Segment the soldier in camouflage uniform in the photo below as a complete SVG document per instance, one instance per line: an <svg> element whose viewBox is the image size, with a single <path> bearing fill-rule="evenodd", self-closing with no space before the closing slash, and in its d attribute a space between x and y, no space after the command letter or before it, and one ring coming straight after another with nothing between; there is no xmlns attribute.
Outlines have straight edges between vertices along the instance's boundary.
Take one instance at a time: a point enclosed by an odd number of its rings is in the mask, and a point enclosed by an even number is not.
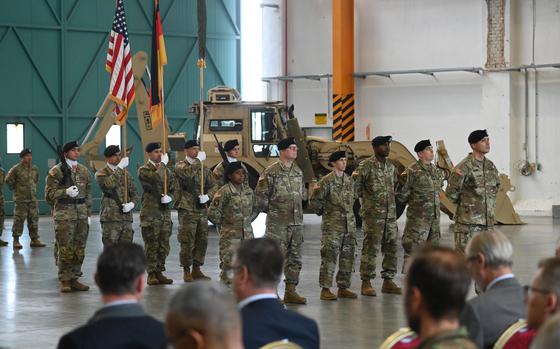
<svg viewBox="0 0 560 349"><path fill-rule="evenodd" d="M91 176L87 168L77 162L79 155L78 145L76 141L72 141L65 144L62 149L65 162L58 164L50 169L46 178L45 199L53 208L52 212L54 221L56 251L57 255L58 276L60 283L60 292L83 291L89 290L89 286L79 283L78 278L82 275L81 268L85 255L85 249L88 235L92 205Z"/></svg>
<svg viewBox="0 0 560 349"><path fill-rule="evenodd" d="M458 251L464 254L465 247L474 233L493 228L495 220L496 198L500 183L498 170L492 162L484 156L490 151L490 142L486 130L476 130L471 133L468 139L472 152L456 166L450 176L446 190L446 195L457 207L454 217L455 223L454 227L455 247Z"/></svg>
<svg viewBox="0 0 560 349"><path fill-rule="evenodd" d="M0 165L0 238L2 234L4 229L4 219L5 215L4 210L4 200L3 191L4 177L5 173L3 168ZM4 247L8 245L8 242L1 239L0 240L0 247Z"/></svg>
<svg viewBox="0 0 560 349"><path fill-rule="evenodd" d="M142 207L140 211L140 223L141 231L145 246L146 254L148 261L148 277L147 282L149 285L170 284L174 281L163 274L165 270L165 262L170 250L169 238L172 232L171 207L172 197L170 196L174 189L174 179L172 173L166 166L168 161L167 154L162 154L161 144L156 142L148 144L145 149L148 157L148 162L138 169L138 176L143 190L142 197Z"/></svg>
<svg viewBox="0 0 560 349"><path fill-rule="evenodd" d="M429 140L422 140L415 145L414 150L419 157L418 161L405 170L404 174L405 182L401 189L397 194L397 201L408 205L407 212L407 218L405 228L402 239L402 244L404 251L403 273L405 274L409 258L415 249L420 245L426 242L433 244L438 244L441 236L440 229L440 192L442 188L444 178L443 171L437 168L432 162L434 158L434 152L431 144Z"/></svg>
<svg viewBox="0 0 560 349"><path fill-rule="evenodd" d="M184 144L185 159L177 164L175 168L175 175L177 182L175 207L178 211L179 222L178 239L180 246L180 263L184 270L183 278L186 283L197 279L210 279L201 271L201 267L204 263L208 242L208 217L207 208L213 196L218 189L213 176L209 168L203 166L204 180L204 194L200 189L202 159L205 160L205 154L200 151L199 144L194 140L189 140Z"/></svg>
<svg viewBox="0 0 560 349"><path fill-rule="evenodd" d="M226 168L224 175L227 183L219 189L214 196L208 212L208 216L213 223L217 226L219 238L220 277L221 281L227 284L231 282L226 276L228 268L230 268L236 244L240 241L254 238L251 223L257 212L256 202L254 192L249 186L244 183L247 173L240 162L232 162Z"/></svg>
<svg viewBox="0 0 560 349"><path fill-rule="evenodd" d="M14 206L13 224L12 228L13 240L13 249L21 249L22 246L19 240L23 232L24 221L27 220L29 234L31 239L30 247L43 247L46 245L39 240L38 229L38 207L36 191L39 175L39 171L37 166L32 164L32 153L30 149L26 148L20 152L21 161L10 169L5 179L6 183L13 194Z"/></svg>
<svg viewBox="0 0 560 349"><path fill-rule="evenodd" d="M102 240L104 247L117 243L124 242L132 243L133 237L132 220L133 222L132 212L138 201L138 197L136 188L133 177L125 169L129 163L128 157L121 158L119 146L115 145L110 145L105 149L104 154L107 163L105 167L97 171L95 175L96 181L101 189L102 193L100 212L100 220L102 228ZM127 197L125 202L124 190L125 186L124 176L127 175Z"/></svg>
<svg viewBox="0 0 560 349"><path fill-rule="evenodd" d="M364 160L352 174L358 195L361 199L361 209L360 214L363 221L363 230L364 236L360 269L362 282L361 293L367 296L377 296L370 281L376 277L376 258L380 245L383 256L382 271L381 275L384 280L382 288L383 293L401 294L401 289L393 281L397 268L397 232L395 192L398 181L397 171L395 166L388 158L390 151L391 136L377 136L372 141L374 155L368 159Z"/></svg>
<svg viewBox="0 0 560 349"><path fill-rule="evenodd" d="M266 222L266 231L265 236L276 240L280 245L286 257L284 272L286 285L284 303L306 304L306 299L297 293L296 288L299 281L299 275L302 267L301 252L304 239L303 234L303 214L302 201L304 193L303 174L295 162L298 149L294 138L290 137L280 141L277 146L280 153L279 161L269 166L260 176L256 189L257 200L260 211L267 213Z"/></svg>
<svg viewBox="0 0 560 349"><path fill-rule="evenodd" d="M339 297L344 298L357 298L357 295L349 290L355 257L356 235L356 226L353 208L354 203L357 198L352 177L345 173L347 162L345 151L338 151L331 154L328 161L333 167L333 171L324 177L314 186L310 200L310 204L318 215L322 215L321 229L322 233L321 242L321 263L319 277L319 282L322 289L320 297L323 300L335 300ZM336 277L338 289L337 295L333 294L330 290L333 282L333 275L336 268L338 258L339 270Z"/></svg>
<svg viewBox="0 0 560 349"><path fill-rule="evenodd" d="M223 148L226 153L227 158L229 163L237 162L239 157L241 156L241 149L239 143L237 139L236 139L226 141ZM226 165L224 164L224 160L214 167L213 173L218 189L228 182L224 176L224 174ZM242 166L246 172L245 181L245 185L249 185L249 177L248 172L246 167L242 162Z"/></svg>

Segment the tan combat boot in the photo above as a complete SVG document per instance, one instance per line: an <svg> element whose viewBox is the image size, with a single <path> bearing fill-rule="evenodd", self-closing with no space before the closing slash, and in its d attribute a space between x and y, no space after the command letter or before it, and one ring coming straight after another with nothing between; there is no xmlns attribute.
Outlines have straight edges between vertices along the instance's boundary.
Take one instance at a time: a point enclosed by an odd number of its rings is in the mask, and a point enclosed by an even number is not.
<svg viewBox="0 0 560 349"><path fill-rule="evenodd" d="M357 299L357 294L353 292L346 288L339 288L337 294L338 297L341 298Z"/></svg>
<svg viewBox="0 0 560 349"><path fill-rule="evenodd" d="M407 256L405 256L403 262L402 271L401 269L402 274L407 274L408 270L409 262L410 258Z"/></svg>
<svg viewBox="0 0 560 349"><path fill-rule="evenodd" d="M337 300L337 296L331 292L329 288L324 288L326 287L322 288L320 295L320 299L323 300Z"/></svg>
<svg viewBox="0 0 560 349"><path fill-rule="evenodd" d="M402 294L402 289L395 284L392 279L384 279L384 281L382 287L382 293L395 294Z"/></svg>
<svg viewBox="0 0 560 349"><path fill-rule="evenodd" d="M376 296L376 292L372 286L370 280L362 280L361 290L361 294L365 296Z"/></svg>
<svg viewBox="0 0 560 349"><path fill-rule="evenodd" d="M1 239L0 240L0 247L4 247L8 245L8 242Z"/></svg>
<svg viewBox="0 0 560 349"><path fill-rule="evenodd" d="M306 298L299 295L296 290L296 286L293 284L286 284L286 287L284 297L284 303L299 304L306 304Z"/></svg>
<svg viewBox="0 0 560 349"><path fill-rule="evenodd" d="M156 278L156 273L149 273L147 281L148 286L149 285L159 285L159 281L157 277Z"/></svg>
<svg viewBox="0 0 560 349"><path fill-rule="evenodd" d="M169 278L168 278L160 272L159 272L155 275L160 285L161 284L172 284L173 282L173 280Z"/></svg>
<svg viewBox="0 0 560 349"><path fill-rule="evenodd" d="M68 293L72 292L71 283L70 281L61 281L60 284L60 292L64 293Z"/></svg>
<svg viewBox="0 0 560 349"><path fill-rule="evenodd" d="M42 242L38 239L32 239L31 244L30 242L30 247L45 247L46 245L46 244Z"/></svg>
<svg viewBox="0 0 560 349"><path fill-rule="evenodd" d="M86 285L81 283L76 279L75 279L71 281L70 285L72 290L79 291L87 291L89 290L89 286Z"/></svg>
<svg viewBox="0 0 560 349"><path fill-rule="evenodd" d="M192 282L193 280L192 273L191 275L190 268L184 268L183 278L184 282Z"/></svg>
<svg viewBox="0 0 560 349"><path fill-rule="evenodd" d="M207 276L201 271L200 266L193 266L192 277L193 279L198 280L211 280L211 278Z"/></svg>
<svg viewBox="0 0 560 349"><path fill-rule="evenodd" d="M22 247L23 247L19 241L19 238L18 237L14 237L13 242L13 249L22 249Z"/></svg>

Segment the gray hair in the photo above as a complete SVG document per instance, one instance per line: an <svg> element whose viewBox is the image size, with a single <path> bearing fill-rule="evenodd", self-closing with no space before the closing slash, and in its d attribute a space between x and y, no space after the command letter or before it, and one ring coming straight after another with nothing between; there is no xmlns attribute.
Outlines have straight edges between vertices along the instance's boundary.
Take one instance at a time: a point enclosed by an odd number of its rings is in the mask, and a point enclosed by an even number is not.
<svg viewBox="0 0 560 349"><path fill-rule="evenodd" d="M484 256L486 264L491 268L497 268L503 266L511 267L513 263L512 259L513 251L512 244L504 234L497 230L489 230L481 232L473 237L467 246L466 251L467 258L476 257L479 253Z"/></svg>
<svg viewBox="0 0 560 349"><path fill-rule="evenodd" d="M556 314L548 319L543 325L539 331L538 334L532 342L531 349L554 349L558 348L558 343L560 343L560 314Z"/></svg>
<svg viewBox="0 0 560 349"><path fill-rule="evenodd" d="M168 305L167 315L173 317L182 326L184 330L193 329L204 332L212 343L221 343L225 346L232 338L241 337L241 322L239 312L235 301L231 292L222 285L216 282L208 281L199 281L185 285L173 295Z"/></svg>

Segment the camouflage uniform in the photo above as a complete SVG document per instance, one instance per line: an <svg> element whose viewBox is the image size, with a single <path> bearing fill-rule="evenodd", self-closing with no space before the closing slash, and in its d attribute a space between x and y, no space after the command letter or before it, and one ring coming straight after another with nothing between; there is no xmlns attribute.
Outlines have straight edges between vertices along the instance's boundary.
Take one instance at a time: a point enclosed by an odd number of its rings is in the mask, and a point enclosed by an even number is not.
<svg viewBox="0 0 560 349"><path fill-rule="evenodd" d="M420 343L417 347L417 349L478 349L477 345L470 340L467 332L465 328L460 328L456 330L446 331L435 336L426 339Z"/></svg>
<svg viewBox="0 0 560 349"><path fill-rule="evenodd" d="M165 271L165 262L170 250L169 238L172 232L172 225L170 204L162 204L161 199L164 193L164 177L167 172L167 193L171 198L174 188L174 179L171 171L161 162L158 169L150 160L138 169L138 175L143 191L141 200L142 206L140 212L140 225L148 262L147 273L160 273Z"/></svg>
<svg viewBox="0 0 560 349"><path fill-rule="evenodd" d="M361 199L361 207L360 214L362 218L364 238L360 268L361 280L367 280L374 279L376 275L376 258L380 244L381 250L384 255L383 259L381 276L385 279L393 279L396 273L397 267L397 232L395 190L398 180L397 171L393 163L388 158L384 163L379 161L374 155L361 163L352 175L354 179L358 195Z"/></svg>
<svg viewBox="0 0 560 349"><path fill-rule="evenodd" d="M224 177L225 167L222 160L216 167L215 167L212 173L213 173L216 183L216 184L220 189L223 185L227 184ZM245 165L242 162L242 166L246 173L245 180L244 184L248 186L249 184L249 173Z"/></svg>
<svg viewBox="0 0 560 349"><path fill-rule="evenodd" d="M257 212L256 202L253 190L249 186L243 185L237 187L230 182L228 182L217 191L213 198L212 203L208 211L208 216L212 222L218 226L219 238L219 248L220 268L222 272L220 276L222 280L226 280L224 272L227 268L231 266L234 250L234 244L239 240L250 239L254 238L251 223L253 218Z"/></svg>
<svg viewBox="0 0 560 349"><path fill-rule="evenodd" d="M0 238L2 234L4 227L4 216L5 218L4 203L3 189L4 179L4 170L1 166L0 169Z"/></svg>
<svg viewBox="0 0 560 349"><path fill-rule="evenodd" d="M427 241L433 244L438 244L441 236L440 229L440 192L443 185L444 176L442 171L432 164L425 164L419 160L404 171L405 183L401 189L397 194L397 200L402 203L408 203L406 224L402 239L402 243L405 253L405 261L419 245Z"/></svg>
<svg viewBox="0 0 560 349"><path fill-rule="evenodd" d="M29 234L32 240L36 240L39 238L38 231L38 208L36 188L39 176L39 171L37 166L32 164L27 165L20 162L12 167L8 173L5 180L9 188L13 192L14 208L14 214L12 230L13 236L19 238L22 234L25 220L27 220Z"/></svg>
<svg viewBox="0 0 560 349"><path fill-rule="evenodd" d="M109 245L121 242L132 242L134 233L132 227L133 216L131 211L127 213L122 213L122 204L129 202L133 202L136 208L138 201L138 196L134 180L127 170L127 177L128 197L126 202L124 196L124 181L125 171L117 166L114 171L108 165L96 172L95 177L97 183L101 189L102 193L100 212L100 220L102 228L102 242L105 247Z"/></svg>
<svg viewBox="0 0 560 349"><path fill-rule="evenodd" d="M450 176L446 190L446 195L457 207L454 218L455 222L454 230L455 240L455 247L459 252L463 253L468 242L474 233L493 228L495 220L496 198L499 186L499 174L494 164L486 158L481 161L477 160L470 154L455 167L453 172Z"/></svg>
<svg viewBox="0 0 560 349"><path fill-rule="evenodd" d="M317 214L322 216L321 228L322 232L321 245L321 262L319 278L321 288L332 288L333 275L336 268L337 260L339 258L339 269L336 278L338 288L349 288L354 264L356 240L356 227L353 206L356 198L353 179L345 173L339 178L334 171L321 179L314 187L310 200L311 205Z"/></svg>
<svg viewBox="0 0 560 349"><path fill-rule="evenodd" d="M180 252L180 263L183 268L189 268L193 265L198 268L204 264L208 241L208 215L206 206L200 204L199 198L200 193L200 179L201 163L199 159L195 159L192 165L186 160L179 162L175 168L175 175L177 180L176 197L175 207L178 211L179 224L178 239L181 247ZM218 188L215 182L214 177L208 167L204 166L204 191L211 199Z"/></svg>
<svg viewBox="0 0 560 349"><path fill-rule="evenodd" d="M46 178L45 199L53 208L52 212L54 221L56 257L58 268L58 277L60 281L74 281L82 275L81 268L85 254L85 249L89 230L88 219L91 215L92 201L90 172L85 166L78 164L71 172L72 184L65 183L61 164L57 164L50 169ZM79 192L78 196L73 199L66 194L66 189L73 185L77 186Z"/></svg>
<svg viewBox="0 0 560 349"><path fill-rule="evenodd" d="M286 257L284 274L286 284L297 285L299 281L299 276L302 266L301 251L304 240L303 233L303 214L302 201L304 188L302 171L295 162L289 169L282 162L278 161L267 168L261 175L257 184L256 191L257 202L260 210L267 213L266 222L266 236L276 240L280 245Z"/></svg>

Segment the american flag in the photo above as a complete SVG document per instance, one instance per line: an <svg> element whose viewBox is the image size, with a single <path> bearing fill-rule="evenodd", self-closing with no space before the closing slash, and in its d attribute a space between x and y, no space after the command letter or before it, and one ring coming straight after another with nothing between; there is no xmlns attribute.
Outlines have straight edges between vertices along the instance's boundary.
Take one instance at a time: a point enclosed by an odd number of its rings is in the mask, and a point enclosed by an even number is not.
<svg viewBox="0 0 560 349"><path fill-rule="evenodd" d="M116 122L120 125L126 121L127 113L134 99L135 93L130 50L124 6L124 0L118 0L111 32L106 64L106 69L111 75L110 89L109 93L110 97L115 103Z"/></svg>

